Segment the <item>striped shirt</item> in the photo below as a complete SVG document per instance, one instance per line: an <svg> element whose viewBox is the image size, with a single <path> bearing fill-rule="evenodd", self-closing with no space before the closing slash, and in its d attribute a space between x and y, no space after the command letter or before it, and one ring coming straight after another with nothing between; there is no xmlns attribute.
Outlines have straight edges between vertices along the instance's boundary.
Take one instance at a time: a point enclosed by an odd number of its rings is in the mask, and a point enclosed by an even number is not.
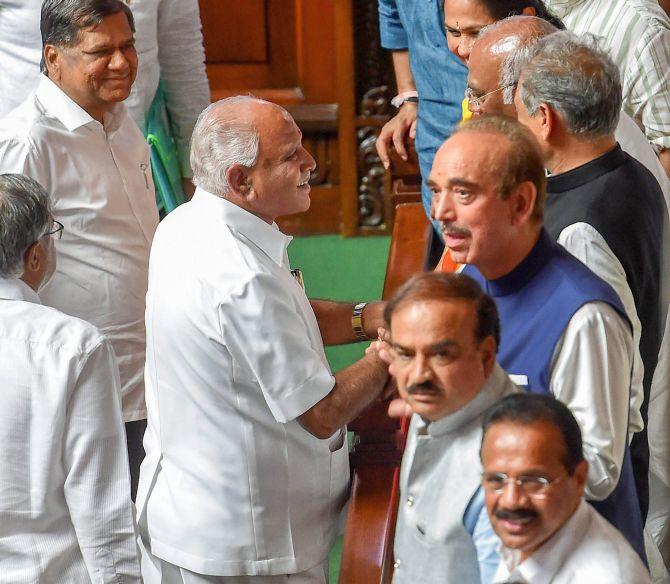
<svg viewBox="0 0 670 584"><path fill-rule="evenodd" d="M589 32L604 38L604 47L609 49L611 56L621 70L623 90L623 108L645 132L648 139L657 150L670 149L670 20L655 0L545 0L546 5L563 20L568 29L578 34Z"/></svg>

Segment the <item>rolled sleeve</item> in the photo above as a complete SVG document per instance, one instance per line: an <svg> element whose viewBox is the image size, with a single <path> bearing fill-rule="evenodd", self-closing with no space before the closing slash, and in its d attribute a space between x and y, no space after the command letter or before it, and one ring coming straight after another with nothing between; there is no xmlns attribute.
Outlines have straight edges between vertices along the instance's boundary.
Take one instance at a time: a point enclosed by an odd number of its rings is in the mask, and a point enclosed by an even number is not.
<svg viewBox="0 0 670 584"><path fill-rule="evenodd" d="M408 37L406 31L400 18L400 14L395 0L378 0L380 36L382 47L391 50L406 50L408 47Z"/></svg>
<svg viewBox="0 0 670 584"><path fill-rule="evenodd" d="M298 289L292 291L270 274L258 273L231 294L231 304L221 306L222 333L234 361L240 363L243 370L248 371L259 386L275 420L283 424L297 418L326 396L335 385L335 380L327 364L319 338L315 338L309 324L297 309L298 294L304 294Z"/></svg>

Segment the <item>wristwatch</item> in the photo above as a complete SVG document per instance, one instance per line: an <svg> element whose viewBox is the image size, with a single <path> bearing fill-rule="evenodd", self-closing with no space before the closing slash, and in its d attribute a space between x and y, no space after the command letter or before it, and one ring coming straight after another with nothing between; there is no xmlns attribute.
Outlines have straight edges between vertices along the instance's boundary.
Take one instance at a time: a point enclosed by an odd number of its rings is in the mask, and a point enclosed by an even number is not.
<svg viewBox="0 0 670 584"><path fill-rule="evenodd" d="M352 324L352 329L354 333L357 340L361 341L365 341L370 340L366 334L363 327L362 316L363 310L367 304L364 302L355 305L353 311L351 320Z"/></svg>
<svg viewBox="0 0 670 584"><path fill-rule="evenodd" d="M391 101L391 105L397 109L399 109L404 103L409 102L417 104L419 100L418 91L407 91L399 94L394 97Z"/></svg>

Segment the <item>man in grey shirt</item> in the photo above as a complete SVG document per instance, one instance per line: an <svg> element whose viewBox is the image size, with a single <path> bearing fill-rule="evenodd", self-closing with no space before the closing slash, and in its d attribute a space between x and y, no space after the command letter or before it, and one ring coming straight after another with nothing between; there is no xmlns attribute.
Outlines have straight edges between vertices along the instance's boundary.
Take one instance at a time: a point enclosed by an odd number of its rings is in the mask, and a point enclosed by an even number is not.
<svg viewBox="0 0 670 584"><path fill-rule="evenodd" d="M498 563L498 541L487 518L480 489L480 467L478 460L482 418L486 410L503 397L518 390L495 360L500 328L496 305L471 278L462 275L427 273L413 278L401 288L387 306L385 316L390 328L390 350L378 342L377 347L388 361L402 398L391 405L390 415L412 414L401 470L399 506L394 549L394 584L407 582L469 584L490 581Z"/></svg>

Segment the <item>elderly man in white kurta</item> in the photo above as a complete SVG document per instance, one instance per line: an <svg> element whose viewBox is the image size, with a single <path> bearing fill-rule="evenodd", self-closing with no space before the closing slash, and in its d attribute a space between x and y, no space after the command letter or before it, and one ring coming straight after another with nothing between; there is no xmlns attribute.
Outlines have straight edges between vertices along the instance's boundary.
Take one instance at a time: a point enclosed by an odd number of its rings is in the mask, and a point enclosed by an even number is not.
<svg viewBox="0 0 670 584"><path fill-rule="evenodd" d="M372 354L333 376L322 346L376 336L381 320L381 303L366 306L309 300L290 268L286 249L292 239L281 233L274 222L277 217L306 211L310 205L308 181L316 163L301 143L301 133L285 109L250 97L233 97L208 107L198 120L193 135L191 161L197 188L194 198L171 213L159 226L152 248L147 303L147 390L148 424L138 497L139 525L143 543L142 567L145 583L326 583L327 556L335 535L338 516L347 497L348 459L345 425L379 395L387 376L386 365Z"/></svg>
<svg viewBox="0 0 670 584"><path fill-rule="evenodd" d="M121 0L87 0L75 3L47 0L43 6L45 76L41 76L37 91L8 117L0 121L0 171L23 173L35 179L50 192L53 199L54 216L65 225L64 237L57 244L59 267L53 279L42 293L43 303L93 323L111 340L118 362L121 377L124 421L130 423L127 427L132 476L136 477L139 468L143 422L146 417L143 377L145 346L144 314L149 248L158 220L150 168L148 148L138 128L120 102L127 97L135 77L137 59L134 47L132 14Z"/></svg>
<svg viewBox="0 0 670 584"><path fill-rule="evenodd" d="M2 174L0 180L0 582L16 584L140 583L140 570L133 518L124 430L121 418L118 371L110 343L90 324L41 304L37 292L55 270L54 242L64 229L52 217L48 193L36 182L22 175Z"/></svg>

